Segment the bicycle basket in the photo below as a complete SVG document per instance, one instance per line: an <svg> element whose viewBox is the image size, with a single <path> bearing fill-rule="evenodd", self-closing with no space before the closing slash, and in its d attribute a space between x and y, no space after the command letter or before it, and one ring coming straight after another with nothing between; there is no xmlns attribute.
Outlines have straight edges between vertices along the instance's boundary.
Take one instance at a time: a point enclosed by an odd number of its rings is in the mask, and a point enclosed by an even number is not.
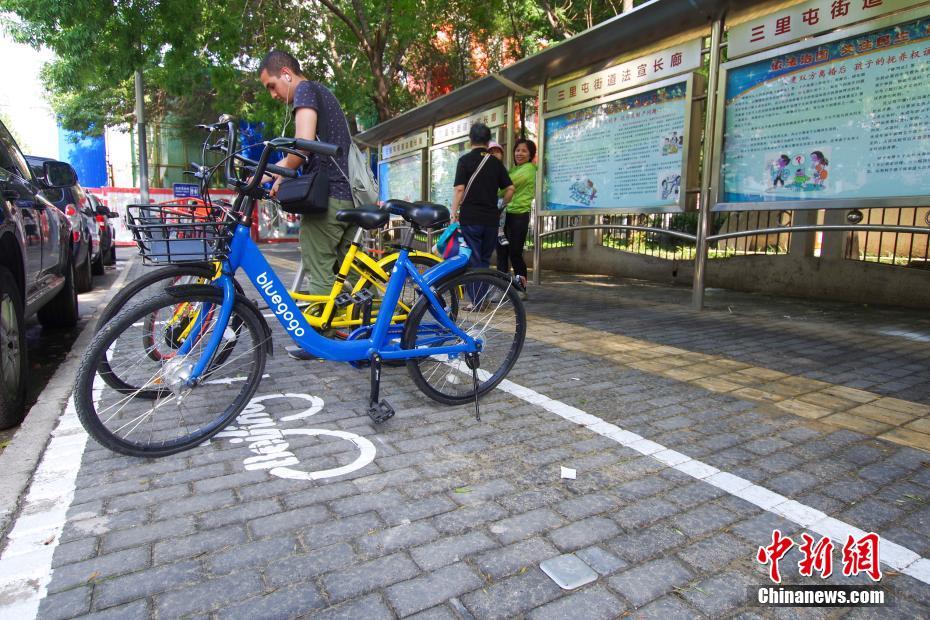
<svg viewBox="0 0 930 620"><path fill-rule="evenodd" d="M225 221L223 214L215 218L210 207L163 204L159 205L128 205L127 210L127 224L140 250L144 263L161 265L167 264L211 261L225 250L231 233L233 220Z"/></svg>

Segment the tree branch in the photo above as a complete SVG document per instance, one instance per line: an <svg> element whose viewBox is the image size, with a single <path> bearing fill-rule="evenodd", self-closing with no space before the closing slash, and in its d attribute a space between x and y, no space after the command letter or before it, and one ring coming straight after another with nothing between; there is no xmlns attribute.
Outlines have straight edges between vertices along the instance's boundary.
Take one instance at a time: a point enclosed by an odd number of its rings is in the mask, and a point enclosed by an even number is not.
<svg viewBox="0 0 930 620"><path fill-rule="evenodd" d="M368 39L358 25L352 21L349 17L330 0L317 0L328 9L341 21L347 25L359 41L363 50L370 58L372 54L372 48Z"/></svg>

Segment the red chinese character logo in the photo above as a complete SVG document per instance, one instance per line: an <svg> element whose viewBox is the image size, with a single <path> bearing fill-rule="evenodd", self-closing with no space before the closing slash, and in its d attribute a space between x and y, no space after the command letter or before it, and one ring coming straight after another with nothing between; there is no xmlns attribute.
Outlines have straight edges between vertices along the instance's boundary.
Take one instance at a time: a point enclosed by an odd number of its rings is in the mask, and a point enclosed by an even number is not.
<svg viewBox="0 0 930 620"><path fill-rule="evenodd" d="M637 75L638 77L642 77L647 75L647 65L645 64L640 64L637 68Z"/></svg>
<svg viewBox="0 0 930 620"><path fill-rule="evenodd" d="M581 87L582 93L588 93L589 91L589 85L586 81L585 83L582 83Z"/></svg>
<svg viewBox="0 0 930 620"><path fill-rule="evenodd" d="M593 87L595 90L599 90L602 88L603 82L602 78L595 78L593 82Z"/></svg>
<svg viewBox="0 0 930 620"><path fill-rule="evenodd" d="M851 43L845 43L841 46L840 55L842 56L846 56L855 54L855 46Z"/></svg>
<svg viewBox="0 0 930 620"><path fill-rule="evenodd" d="M814 61L814 57L811 53L806 53L801 56L800 61L801 64L810 64Z"/></svg>
<svg viewBox="0 0 930 620"><path fill-rule="evenodd" d="M756 42L761 41L765 39L764 29L766 25L762 24L752 28L751 33L751 37L750 42Z"/></svg>
<svg viewBox="0 0 930 620"><path fill-rule="evenodd" d="M777 19L775 29L775 36L785 34L790 32L791 28L791 16L786 16L781 18Z"/></svg>
<svg viewBox="0 0 930 620"><path fill-rule="evenodd" d="M665 59L659 58L654 61L654 72L656 72L664 70L664 60Z"/></svg>
<svg viewBox="0 0 930 620"><path fill-rule="evenodd" d="M557 97L559 101L560 101L564 100L565 96L565 91L564 89L560 89L557 93Z"/></svg>
<svg viewBox="0 0 930 620"><path fill-rule="evenodd" d="M903 30L896 33L894 40L896 44L906 43L911 39L908 32Z"/></svg>
<svg viewBox="0 0 930 620"><path fill-rule="evenodd" d="M850 2L847 0L835 0L832 4L831 11L831 15L833 19L834 19L848 15Z"/></svg>
<svg viewBox="0 0 930 620"><path fill-rule="evenodd" d="M607 82L608 86L614 86L616 83L616 74L612 73L608 75L608 80Z"/></svg>
<svg viewBox="0 0 930 620"><path fill-rule="evenodd" d="M864 571L873 581L879 582L882 577L879 561L879 545L880 539L876 533L868 533L856 542L850 534L842 550L843 560L843 576L855 576Z"/></svg>
<svg viewBox="0 0 930 620"><path fill-rule="evenodd" d="M631 69L624 69L622 73L622 82L630 81L632 76Z"/></svg>
<svg viewBox="0 0 930 620"><path fill-rule="evenodd" d="M891 45L891 35L885 34L886 35L881 35L877 37L876 42L876 47L887 47Z"/></svg>
<svg viewBox="0 0 930 620"><path fill-rule="evenodd" d="M782 70L784 67L784 63L782 59L774 59L771 64L770 71L774 72Z"/></svg>
<svg viewBox="0 0 930 620"><path fill-rule="evenodd" d="M867 9L879 7L883 4L883 0L863 0L863 4L862 8Z"/></svg>
<svg viewBox="0 0 930 620"><path fill-rule="evenodd" d="M780 530L777 529L773 531L772 540L772 544L766 547L760 547L757 553L757 561L762 564L771 564L770 569L770 578L775 583L781 583L781 578L778 567L778 563L783 556L788 552L795 543L790 537L782 537Z"/></svg>
<svg viewBox="0 0 930 620"><path fill-rule="evenodd" d="M789 56L786 61L786 65L789 67L793 67L797 66L798 62L797 58L793 56Z"/></svg>
<svg viewBox="0 0 930 620"><path fill-rule="evenodd" d="M681 65L683 61L683 52L675 52L671 57L671 66L676 67Z"/></svg>
<svg viewBox="0 0 930 620"><path fill-rule="evenodd" d="M569 89L569 97L571 98L576 96L577 94L577 87L572 85Z"/></svg>
<svg viewBox="0 0 930 620"><path fill-rule="evenodd" d="M818 50L816 56L817 61L821 61L828 60L830 56L829 50L822 48Z"/></svg>
<svg viewBox="0 0 930 620"><path fill-rule="evenodd" d="M863 39L858 42L858 50L861 52L867 51L873 48L873 44L871 39Z"/></svg>
<svg viewBox="0 0 930 620"><path fill-rule="evenodd" d="M815 25L820 22L819 12L819 8L812 8L805 11L802 15L802 21L807 24L811 26Z"/></svg>
<svg viewBox="0 0 930 620"><path fill-rule="evenodd" d="M822 578L826 579L833 573L832 554L834 546L830 538L824 537L815 545L813 544L814 540L809 534L803 532L802 536L804 543L798 549L805 555L798 563L800 574L804 576L812 576L813 570L817 570Z"/></svg>

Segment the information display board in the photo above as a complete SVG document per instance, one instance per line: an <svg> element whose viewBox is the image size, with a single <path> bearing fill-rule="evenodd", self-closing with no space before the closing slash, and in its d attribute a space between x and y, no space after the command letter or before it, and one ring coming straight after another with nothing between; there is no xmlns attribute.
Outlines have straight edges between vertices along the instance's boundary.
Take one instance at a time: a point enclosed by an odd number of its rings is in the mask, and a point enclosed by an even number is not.
<svg viewBox="0 0 930 620"><path fill-rule="evenodd" d="M608 100L549 116L544 121L544 210L600 213L607 211L657 212L683 210L687 175L693 76L676 78L637 90L624 92Z"/></svg>
<svg viewBox="0 0 930 620"><path fill-rule="evenodd" d="M423 150L420 150L411 155L388 161L379 162L379 199L383 201L391 199L398 199L408 201L417 201L422 200Z"/></svg>
<svg viewBox="0 0 930 620"><path fill-rule="evenodd" d="M823 38L819 45L799 44L782 50L777 55L757 56L724 66L724 110L722 126L718 129L720 177L716 209L771 209L774 201L781 208L849 208L851 199L890 203L899 198L911 206L928 203L930 194L930 19L924 19L875 29L877 24L861 28L862 35Z"/></svg>
<svg viewBox="0 0 930 620"><path fill-rule="evenodd" d="M466 153L469 143L465 140L437 147L431 150L430 157L430 202L450 206L453 193L453 183L458 159Z"/></svg>

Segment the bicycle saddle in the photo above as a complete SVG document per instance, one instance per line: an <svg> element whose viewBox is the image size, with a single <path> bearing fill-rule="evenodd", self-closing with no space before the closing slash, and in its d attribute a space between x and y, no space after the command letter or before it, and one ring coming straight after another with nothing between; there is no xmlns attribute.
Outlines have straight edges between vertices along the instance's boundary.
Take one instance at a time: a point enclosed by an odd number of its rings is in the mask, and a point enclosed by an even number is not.
<svg viewBox="0 0 930 620"><path fill-rule="evenodd" d="M376 229L385 225L389 218L389 212L372 206L354 209L344 210L339 210L336 215L337 221L352 223L366 230Z"/></svg>
<svg viewBox="0 0 930 620"><path fill-rule="evenodd" d="M399 216L419 228L426 229L432 228L447 223L450 219L449 209L442 205L425 202L410 203L405 201L391 199L385 205L385 209L391 213Z"/></svg>

